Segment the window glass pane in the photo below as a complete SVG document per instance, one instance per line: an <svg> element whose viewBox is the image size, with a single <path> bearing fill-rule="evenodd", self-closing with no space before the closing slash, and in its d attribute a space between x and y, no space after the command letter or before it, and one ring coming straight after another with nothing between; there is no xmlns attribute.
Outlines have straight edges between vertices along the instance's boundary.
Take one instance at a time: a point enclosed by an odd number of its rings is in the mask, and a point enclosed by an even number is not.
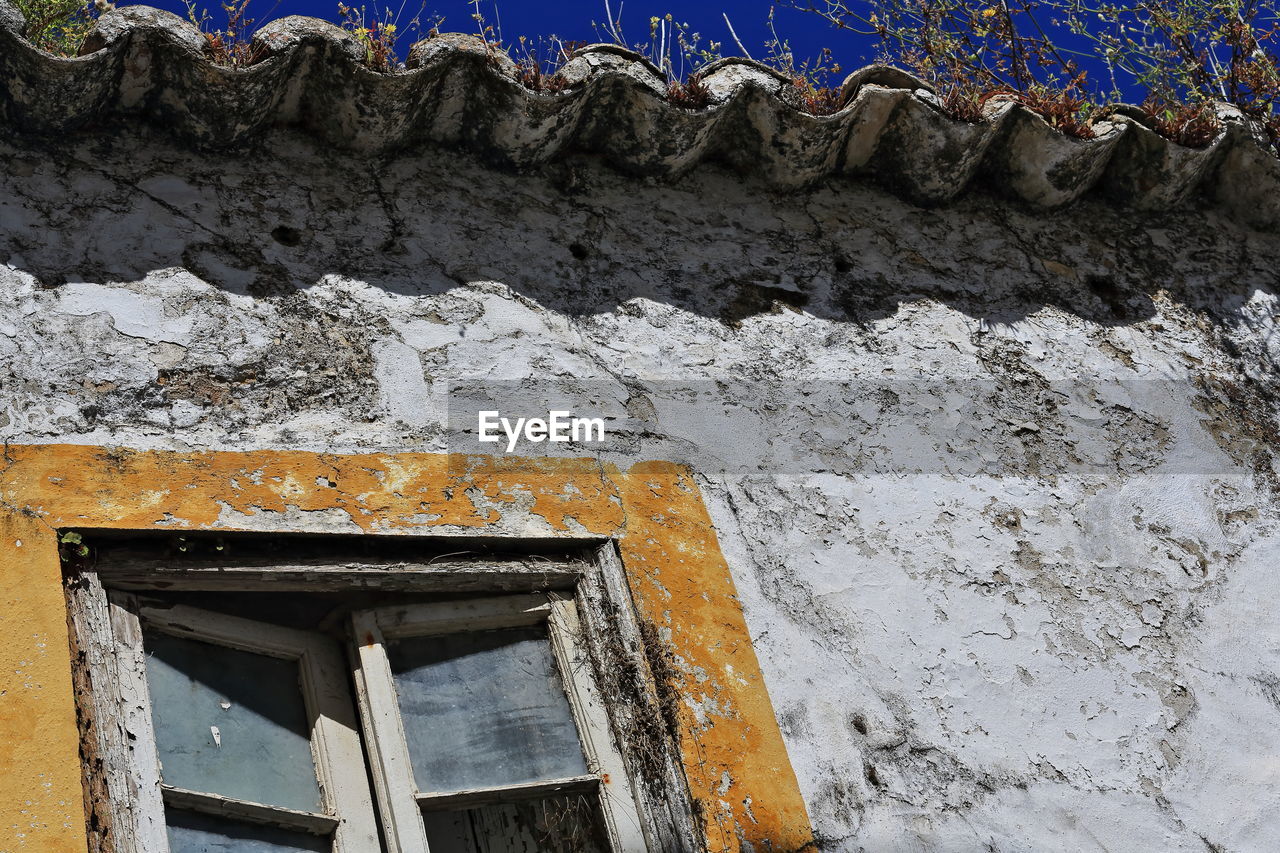
<svg viewBox="0 0 1280 853"><path fill-rule="evenodd" d="M253 825L181 810L168 810L166 816L170 853L328 853L331 849L331 841L327 838L271 827Z"/></svg>
<svg viewBox="0 0 1280 853"><path fill-rule="evenodd" d="M182 788L312 812L321 810L321 798L308 735L309 729L296 661L288 661L156 632L146 634L147 672L157 744L165 783Z"/></svg>
<svg viewBox="0 0 1280 853"><path fill-rule="evenodd" d="M417 787L423 792L442 792L503 785L586 774L586 766L572 714L553 660L545 626L406 639L387 643Z"/></svg>
<svg viewBox="0 0 1280 853"><path fill-rule="evenodd" d="M603 853L609 848L603 834L595 796L579 794L505 804L491 805L456 811L423 811L430 853Z"/></svg>

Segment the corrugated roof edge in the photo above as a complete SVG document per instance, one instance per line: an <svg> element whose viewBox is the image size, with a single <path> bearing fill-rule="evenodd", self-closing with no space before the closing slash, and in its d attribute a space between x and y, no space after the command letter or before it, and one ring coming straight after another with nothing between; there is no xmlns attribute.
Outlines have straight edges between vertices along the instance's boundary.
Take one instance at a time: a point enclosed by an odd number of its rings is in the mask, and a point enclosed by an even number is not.
<svg viewBox="0 0 1280 853"><path fill-rule="evenodd" d="M692 111L667 103L665 81L643 57L613 45L592 45L577 52L561 72L569 86L557 94L533 93L520 84L514 63L473 36L448 33L413 46L406 71L378 74L360 64L361 49L348 32L318 19L291 16L266 25L254 35L262 60L247 68L216 67L203 55L203 37L187 20L147 6L122 7L101 17L80 58L59 58L35 49L19 36L22 20L5 0L0 0L0 119L25 133L62 135L123 116L147 117L194 146L240 146L276 125L299 125L329 145L362 152L385 152L422 143L465 147L504 167L535 167L571 150L596 152L625 173L675 177L712 158L753 173L780 187L802 187L835 175L859 176L879 182L917 204L940 205L976 183L1041 208L1059 207L1093 191L1138 209L1162 209L1194 200L1219 206L1250 227L1280 231L1280 161L1263 147L1259 129L1231 108L1222 107L1223 131L1206 149L1192 149L1170 142L1122 112L1097 125L1095 139L1068 138L1016 103L996 104L980 123L959 122L941 112L927 86L902 70L876 65L853 72L842 87L847 104L832 116L801 113L783 98L788 82L771 69L746 59L725 59L708 67L702 79L712 95L708 107Z"/></svg>

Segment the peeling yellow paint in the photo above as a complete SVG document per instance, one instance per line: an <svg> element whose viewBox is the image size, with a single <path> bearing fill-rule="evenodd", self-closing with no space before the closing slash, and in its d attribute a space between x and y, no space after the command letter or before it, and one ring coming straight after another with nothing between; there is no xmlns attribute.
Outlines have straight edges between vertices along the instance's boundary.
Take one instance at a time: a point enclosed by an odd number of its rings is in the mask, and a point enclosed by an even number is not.
<svg viewBox="0 0 1280 853"><path fill-rule="evenodd" d="M289 530L270 514L345 513L360 530L371 533L466 532L504 533L532 522L555 535L584 533L617 539L640 615L668 638L683 676L681 749L691 794L700 801L710 850L731 853L747 848L797 852L813 845L810 823L775 718L729 572L696 484L687 469L665 462L642 463L624 471L586 459L502 459L421 454L332 455L285 451L180 453L131 451L67 445L9 446L0 475L0 574L4 579L0 623L0 825L0 850L85 850L80 771L56 528Z"/></svg>
<svg viewBox="0 0 1280 853"><path fill-rule="evenodd" d="M0 575L3 597L0 601L0 852L85 850L84 817L78 755L78 738L73 704L66 619L56 542L52 531L35 518L7 510L0 513Z"/></svg>

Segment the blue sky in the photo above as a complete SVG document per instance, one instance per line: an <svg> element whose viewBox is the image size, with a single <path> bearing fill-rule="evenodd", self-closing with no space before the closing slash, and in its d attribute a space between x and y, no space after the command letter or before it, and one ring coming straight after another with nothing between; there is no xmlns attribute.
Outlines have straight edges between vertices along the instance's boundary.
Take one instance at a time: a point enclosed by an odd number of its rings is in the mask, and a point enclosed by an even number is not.
<svg viewBox="0 0 1280 853"><path fill-rule="evenodd" d="M627 0L621 6L621 19L628 42L648 41L649 18L670 13L707 39L725 42L725 54L737 54L722 15L726 13L746 48L759 58L769 34L767 24L771 3L766 0L738 0L710 3L665 3L646 0ZM565 40L598 41L591 22L603 23L606 17L603 0L504 0L495 4L492 0L482 0L481 8L491 26L500 22L504 41L513 42L519 35L536 36L554 34ZM779 34L791 42L798 59L817 54L824 45L832 48L844 69L851 70L870 60L877 53L874 40L835 30L817 17L791 8L778 7L775 22ZM475 31L472 4L458 0L427 0L424 8L421 0L391 0L392 13L402 8L401 23L411 19L423 7L425 20L444 15L444 31ZM287 15L302 14L333 21L338 18L337 0L251 0L248 13L259 24ZM226 21L219 0L201 0L196 8L207 8L214 28ZM148 0L152 4L185 16L184 0ZM614 16L618 18L619 2L611 0Z"/></svg>
<svg viewBox="0 0 1280 853"><path fill-rule="evenodd" d="M610 0L614 17L620 17L628 44L649 40L649 18L670 13L708 40L723 42L724 55L739 55L723 16L727 15L743 45L756 59L763 58L770 35L768 24L770 9L775 8L774 25L779 36L790 42L797 62L817 56L824 47L830 48L843 71L828 83L837 86L844 75L874 60L879 49L876 38L837 28L816 15L764 0L721 0L675 3L658 0ZM604 0L481 0L481 10L488 24L500 30L504 43L513 44L519 36L557 36L564 40L591 42L606 40L597 35L593 22L602 26L606 18ZM389 0L393 17L398 11L402 34L398 52L403 58L413 38L404 25L420 12L424 24L444 16L443 31L475 32L474 5L463 0L417 0ZM339 18L337 0L250 0L248 15L259 25L287 15L308 15L336 22ZM1106 88L1110 79L1101 64L1091 58L1077 57L1088 72L1091 87ZM226 16L221 7L222 0L197 0L196 8L208 11L212 29L225 25ZM185 16L185 0L142 0ZM1049 26L1064 47L1082 46L1079 39ZM1126 93L1129 100L1141 101L1141 93L1132 89ZM863 1L861 8L870 10L870 4ZM375 8L366 6L370 19ZM860 0L849 0L857 9ZM1118 80L1128 89L1129 80Z"/></svg>

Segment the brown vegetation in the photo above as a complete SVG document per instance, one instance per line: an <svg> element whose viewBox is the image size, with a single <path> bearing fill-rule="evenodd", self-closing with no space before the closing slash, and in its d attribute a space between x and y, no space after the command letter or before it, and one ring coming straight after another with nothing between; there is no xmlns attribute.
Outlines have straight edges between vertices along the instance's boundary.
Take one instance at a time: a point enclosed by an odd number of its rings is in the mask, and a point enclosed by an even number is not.
<svg viewBox="0 0 1280 853"><path fill-rule="evenodd" d="M1122 7L1111 0L997 0L988 5L952 0L790 0L791 6L822 17L836 27L879 39L882 60L909 69L935 89L942 109L959 120L980 122L994 102L1012 101L1043 117L1051 126L1073 137L1092 138L1094 123L1115 111L1104 105L1121 99L1121 82L1146 93L1140 108L1148 125L1164 137L1187 146L1206 146L1222 130L1215 103L1227 103L1256 124L1280 154L1280 16L1261 0L1142 0ZM702 109L712 100L700 69L725 55L723 42L708 41L671 15L650 18L649 41L630 43L606 2L607 18L595 27L598 38L638 52L666 77L668 101L684 109ZM776 32L772 9L768 21L771 34L760 61L793 82L781 92L783 100L808 115L831 115L845 106L834 77L841 71L830 50L798 62L789 43ZM98 14L113 8L108 0L14 0L27 19L26 36L35 45L56 54L75 55ZM530 91L554 94L569 88L559 70L583 44L546 36L535 41L521 35L508 49L500 33L476 9L476 29L494 50L514 53L518 78ZM363 45L365 65L379 72L403 69L399 47L407 32L430 39L439 25L424 29L418 17L402 27L389 9L381 14L339 3L339 23ZM225 26L210 30L210 16L190 1L189 18L204 31L209 59L221 65L244 66L261 60L251 40L254 22L246 13L250 0L224 2ZM1095 84L1078 62L1082 42L1111 77L1105 85ZM726 15L725 23L739 54L752 59Z"/></svg>

